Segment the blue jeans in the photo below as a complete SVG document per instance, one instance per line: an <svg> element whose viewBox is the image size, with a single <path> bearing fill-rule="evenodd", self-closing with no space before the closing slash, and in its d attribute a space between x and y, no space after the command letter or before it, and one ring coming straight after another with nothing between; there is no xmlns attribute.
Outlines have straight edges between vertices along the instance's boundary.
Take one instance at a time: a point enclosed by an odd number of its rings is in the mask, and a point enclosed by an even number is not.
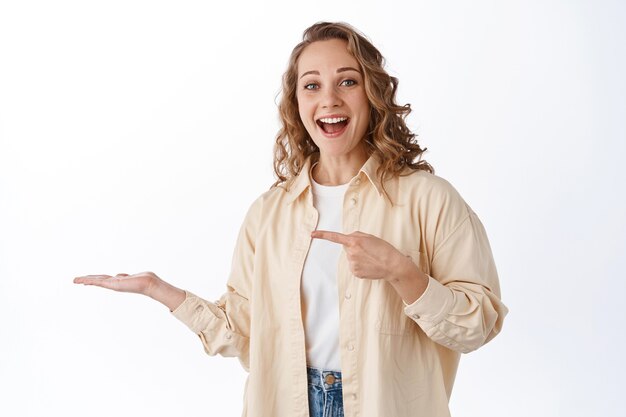
<svg viewBox="0 0 626 417"><path fill-rule="evenodd" d="M315 368L307 367L308 385L309 417L343 417L342 381L341 372L324 370Z"/></svg>

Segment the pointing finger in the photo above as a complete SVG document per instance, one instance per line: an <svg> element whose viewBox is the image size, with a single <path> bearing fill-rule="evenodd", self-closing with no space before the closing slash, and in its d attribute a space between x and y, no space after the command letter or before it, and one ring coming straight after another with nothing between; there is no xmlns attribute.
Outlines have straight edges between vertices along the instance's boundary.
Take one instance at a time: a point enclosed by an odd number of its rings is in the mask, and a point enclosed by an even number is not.
<svg viewBox="0 0 626 417"><path fill-rule="evenodd" d="M317 230L312 232L311 237L314 238L327 240L338 244L347 245L350 241L350 237L344 234L337 232Z"/></svg>

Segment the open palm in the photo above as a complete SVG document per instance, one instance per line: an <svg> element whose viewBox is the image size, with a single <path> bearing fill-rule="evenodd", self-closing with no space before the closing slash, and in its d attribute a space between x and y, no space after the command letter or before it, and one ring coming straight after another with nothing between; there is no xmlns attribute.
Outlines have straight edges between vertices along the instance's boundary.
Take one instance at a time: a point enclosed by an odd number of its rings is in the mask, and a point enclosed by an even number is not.
<svg viewBox="0 0 626 417"><path fill-rule="evenodd" d="M92 285L98 286L121 292L127 292L148 295L154 284L159 278L152 272L140 272L132 275L121 273L114 276L106 275L88 275L75 278L73 282L77 284Z"/></svg>

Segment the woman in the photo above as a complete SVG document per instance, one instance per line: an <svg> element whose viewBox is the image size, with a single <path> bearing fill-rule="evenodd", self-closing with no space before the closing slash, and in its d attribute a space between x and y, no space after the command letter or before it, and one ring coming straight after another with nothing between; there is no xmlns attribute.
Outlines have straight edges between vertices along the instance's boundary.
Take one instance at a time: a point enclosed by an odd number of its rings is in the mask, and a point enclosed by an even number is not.
<svg viewBox="0 0 626 417"><path fill-rule="evenodd" d="M346 24L319 23L305 30L303 42L294 48L283 82L283 93L279 107L282 125L276 140L274 166L278 181L251 205L239 234L226 293L215 303L208 302L190 292L178 289L151 273L85 276L73 282L148 295L164 304L199 337L209 355L237 356L248 373L243 416L363 416L449 416L448 403L460 355L477 349L498 334L508 310L500 300L498 277L485 231L477 216L448 182L434 175L431 166L421 159L422 150L403 120L411 108L395 104L397 81L383 70L383 57L368 40Z"/></svg>

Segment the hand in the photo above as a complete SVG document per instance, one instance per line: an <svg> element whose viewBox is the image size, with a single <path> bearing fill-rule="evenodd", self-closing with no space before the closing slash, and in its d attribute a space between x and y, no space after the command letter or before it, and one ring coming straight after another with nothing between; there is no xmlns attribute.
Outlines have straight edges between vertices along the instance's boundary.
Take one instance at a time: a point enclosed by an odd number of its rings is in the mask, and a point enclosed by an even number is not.
<svg viewBox="0 0 626 417"><path fill-rule="evenodd" d="M158 276L151 272L143 272L131 275L123 273L117 274L116 276L102 275L90 275L77 277L72 281L77 284L92 285L98 286L116 291L123 292L137 293L149 296L152 290L160 279Z"/></svg>
<svg viewBox="0 0 626 417"><path fill-rule="evenodd" d="M115 291L135 293L145 295L158 301L173 311L186 299L186 295L185 291L171 285L160 278L152 272L143 272L131 275L122 273L115 276L103 275L91 275L76 277L73 282L77 284L94 285L114 290Z"/></svg>
<svg viewBox="0 0 626 417"><path fill-rule="evenodd" d="M412 263L411 259L405 256L392 245L386 241L375 236L361 232L354 232L348 235L336 232L315 230L311 235L314 238L323 239L343 245L349 264L350 270L354 276L366 279L383 279L389 281L398 280L404 272L409 266L408 262Z"/></svg>
<svg viewBox="0 0 626 417"><path fill-rule="evenodd" d="M313 231L311 237L328 240L343 245L348 259L350 270L355 277L367 279L383 279L391 285L406 304L411 304L421 297L426 290L429 280L428 276L420 270L410 257L405 256L389 243L375 236L360 232L354 232L348 235L340 233L327 231Z"/></svg>

